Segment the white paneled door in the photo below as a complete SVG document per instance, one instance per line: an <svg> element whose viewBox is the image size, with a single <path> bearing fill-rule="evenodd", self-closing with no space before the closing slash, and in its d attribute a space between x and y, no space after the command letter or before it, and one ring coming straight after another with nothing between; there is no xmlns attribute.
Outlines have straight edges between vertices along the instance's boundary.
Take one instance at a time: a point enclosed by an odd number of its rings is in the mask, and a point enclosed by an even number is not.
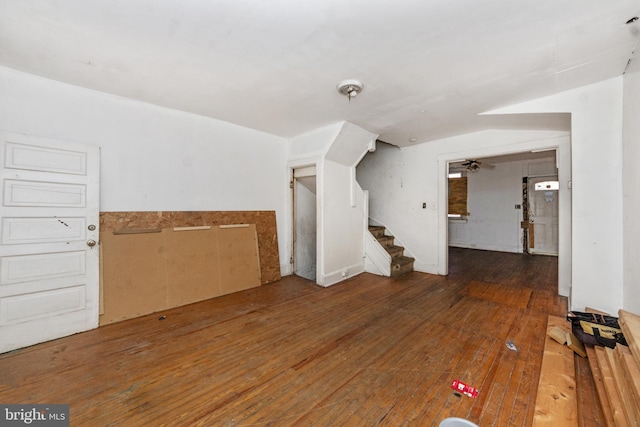
<svg viewBox="0 0 640 427"><path fill-rule="evenodd" d="M529 211L529 220L533 227L533 239L530 239L530 254L554 255L558 256L559 226L559 200L558 196L559 190L559 184L557 176L549 176L547 177L541 177L529 178L528 183Z"/></svg>
<svg viewBox="0 0 640 427"><path fill-rule="evenodd" d="M99 251L98 247L99 205L99 148L91 146L0 131L0 154L2 197L0 218L0 353L50 340L97 327L99 314Z"/></svg>

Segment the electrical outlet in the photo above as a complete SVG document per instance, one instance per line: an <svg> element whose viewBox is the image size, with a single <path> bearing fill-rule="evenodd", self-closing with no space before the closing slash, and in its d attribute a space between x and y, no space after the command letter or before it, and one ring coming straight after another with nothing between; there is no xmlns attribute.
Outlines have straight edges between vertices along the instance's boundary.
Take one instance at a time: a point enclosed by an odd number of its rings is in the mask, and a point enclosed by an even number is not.
<svg viewBox="0 0 640 427"><path fill-rule="evenodd" d="M422 207L424 209L426 209L427 205L427 203L425 202L423 202Z"/></svg>
<svg viewBox="0 0 640 427"><path fill-rule="evenodd" d="M520 204L516 204L515 207L515 209L521 209L521 205Z"/></svg>

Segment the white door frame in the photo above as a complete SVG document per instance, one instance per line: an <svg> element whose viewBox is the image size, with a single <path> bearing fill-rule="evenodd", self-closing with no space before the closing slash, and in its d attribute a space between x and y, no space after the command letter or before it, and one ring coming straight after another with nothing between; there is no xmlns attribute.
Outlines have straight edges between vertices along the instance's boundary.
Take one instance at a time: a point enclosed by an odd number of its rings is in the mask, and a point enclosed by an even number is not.
<svg viewBox="0 0 640 427"><path fill-rule="evenodd" d="M438 155L438 235L437 240L438 254L438 274L448 275L448 164L454 162L469 158L493 157L537 150L556 150L556 160L560 184L559 201L561 208L559 215L558 294L570 298L572 272L571 268L572 251L571 244L571 164L570 135L493 147L487 147L471 150L465 150Z"/></svg>
<svg viewBox="0 0 640 427"><path fill-rule="evenodd" d="M301 180L313 178L313 184L317 185L316 168L314 164L313 166L297 167L293 169L292 186L292 197L293 203L292 210L293 214L292 229L292 235L293 239L292 248L292 270L294 274L298 274L305 278L315 281L317 276L317 254L314 259L308 261L313 262L312 269L314 273L312 279L310 274L300 274L299 261L298 257L300 253L297 248L301 245L299 234L298 225L299 216L297 210L299 206L299 188L303 185ZM313 209L315 213L313 220L315 227L316 239L317 241L317 190L313 202ZM317 250L317 244L314 243L313 251Z"/></svg>

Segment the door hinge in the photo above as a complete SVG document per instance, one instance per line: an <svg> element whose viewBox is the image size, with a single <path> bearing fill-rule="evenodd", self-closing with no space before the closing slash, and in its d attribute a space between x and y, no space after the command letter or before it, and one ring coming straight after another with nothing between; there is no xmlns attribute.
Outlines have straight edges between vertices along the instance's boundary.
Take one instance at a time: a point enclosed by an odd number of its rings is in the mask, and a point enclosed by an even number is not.
<svg viewBox="0 0 640 427"><path fill-rule="evenodd" d="M292 255L290 258L290 264L293 264L294 260Z"/></svg>
<svg viewBox="0 0 640 427"><path fill-rule="evenodd" d="M294 185L293 179L291 182L290 180L290 188L293 189Z"/></svg>

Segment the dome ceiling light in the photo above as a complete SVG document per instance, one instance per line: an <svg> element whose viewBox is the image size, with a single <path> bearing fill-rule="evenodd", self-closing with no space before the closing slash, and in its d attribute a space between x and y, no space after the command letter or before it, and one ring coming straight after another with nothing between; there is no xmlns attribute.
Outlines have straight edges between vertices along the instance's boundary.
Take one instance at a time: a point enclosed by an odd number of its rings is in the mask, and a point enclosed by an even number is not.
<svg viewBox="0 0 640 427"><path fill-rule="evenodd" d="M363 89L363 84L361 81L353 79L349 79L338 82L337 89L339 93L348 97L349 101L354 97L356 97Z"/></svg>

